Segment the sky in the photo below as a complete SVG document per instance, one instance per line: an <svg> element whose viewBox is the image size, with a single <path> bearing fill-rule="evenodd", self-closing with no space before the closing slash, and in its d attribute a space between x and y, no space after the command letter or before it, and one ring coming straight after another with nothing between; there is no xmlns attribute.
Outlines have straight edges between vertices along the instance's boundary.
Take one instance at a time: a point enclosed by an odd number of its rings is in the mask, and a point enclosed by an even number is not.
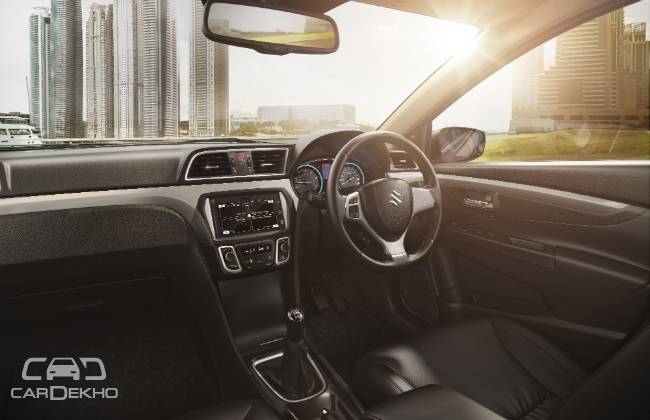
<svg viewBox="0 0 650 420"><path fill-rule="evenodd" d="M230 112L255 114L258 106L277 105L348 104L356 106L357 122L377 126L429 75L450 56L470 43L477 32L475 28L460 24L353 2L338 7L329 13L338 23L341 39L339 51L330 55L303 55L269 56L242 48L230 47ZM0 112L17 111L28 112L28 105L25 78L29 73L28 17L34 6L49 6L49 0L1 0L0 7L3 24L0 28L0 95ZM438 118L449 124L461 124L494 131L506 129L510 118L511 96L511 69L507 66L477 87ZM191 21L191 0L176 0L177 13L181 119L187 119L189 88L189 45ZM650 0L644 0L626 8L626 21L649 20ZM92 0L82 0L84 31ZM93 0L99 3L112 3L107 0Z"/></svg>

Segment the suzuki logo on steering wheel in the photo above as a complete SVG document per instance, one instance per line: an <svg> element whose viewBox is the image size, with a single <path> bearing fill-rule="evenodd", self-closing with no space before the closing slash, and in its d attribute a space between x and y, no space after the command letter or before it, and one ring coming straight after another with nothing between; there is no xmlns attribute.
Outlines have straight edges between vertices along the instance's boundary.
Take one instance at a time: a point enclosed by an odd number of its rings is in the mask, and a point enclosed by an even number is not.
<svg viewBox="0 0 650 420"><path fill-rule="evenodd" d="M391 200L389 200L389 203L397 207L404 201L401 199L402 195L400 194L395 190L394 189L390 195L389 193L389 198L390 196Z"/></svg>

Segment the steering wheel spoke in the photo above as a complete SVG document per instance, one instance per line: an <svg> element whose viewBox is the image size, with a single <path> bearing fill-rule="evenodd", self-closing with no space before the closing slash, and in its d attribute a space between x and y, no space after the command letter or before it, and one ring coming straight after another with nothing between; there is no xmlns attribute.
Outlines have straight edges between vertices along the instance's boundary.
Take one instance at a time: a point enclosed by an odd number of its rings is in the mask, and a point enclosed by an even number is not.
<svg viewBox="0 0 650 420"><path fill-rule="evenodd" d="M404 243L406 233L404 233L398 240L391 242L383 240L380 241L384 249L385 255L390 258L390 260L394 262L408 259L408 254L406 251Z"/></svg>
<svg viewBox="0 0 650 420"><path fill-rule="evenodd" d="M413 216L424 211L429 210L435 208L437 204L433 189L428 188L416 187L412 187L412 198L413 202L412 213Z"/></svg>

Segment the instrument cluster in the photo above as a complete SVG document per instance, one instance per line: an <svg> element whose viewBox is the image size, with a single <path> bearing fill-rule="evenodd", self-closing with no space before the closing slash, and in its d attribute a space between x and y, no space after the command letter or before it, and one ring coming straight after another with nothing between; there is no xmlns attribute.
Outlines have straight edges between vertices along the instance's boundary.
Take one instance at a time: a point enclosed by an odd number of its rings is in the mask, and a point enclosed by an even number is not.
<svg viewBox="0 0 650 420"><path fill-rule="evenodd" d="M324 194L329 177L333 159L329 158L313 159L297 166L293 179L294 188L297 194L302 198L306 197L309 195ZM344 195L349 194L359 189L365 182L365 175L363 170L360 165L352 161L347 161L338 180L338 187L340 192Z"/></svg>

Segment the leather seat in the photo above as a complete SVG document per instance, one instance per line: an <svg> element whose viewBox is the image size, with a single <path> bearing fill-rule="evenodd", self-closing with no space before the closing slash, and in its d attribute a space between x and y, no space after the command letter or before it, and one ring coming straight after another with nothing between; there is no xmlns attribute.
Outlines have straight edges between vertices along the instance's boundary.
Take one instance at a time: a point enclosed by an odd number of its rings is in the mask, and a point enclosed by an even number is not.
<svg viewBox="0 0 650 420"><path fill-rule="evenodd" d="M201 409L188 413L174 419L175 420L280 420L279 416L261 400L242 400L222 404Z"/></svg>
<svg viewBox="0 0 650 420"><path fill-rule="evenodd" d="M501 319L477 319L426 332L402 343L377 349L360 360L355 368L354 389L366 405L372 406L409 390L429 385L442 385L461 393L507 419L526 419L535 420L548 419L560 406L585 380L587 372L559 349L537 334L515 323Z"/></svg>

